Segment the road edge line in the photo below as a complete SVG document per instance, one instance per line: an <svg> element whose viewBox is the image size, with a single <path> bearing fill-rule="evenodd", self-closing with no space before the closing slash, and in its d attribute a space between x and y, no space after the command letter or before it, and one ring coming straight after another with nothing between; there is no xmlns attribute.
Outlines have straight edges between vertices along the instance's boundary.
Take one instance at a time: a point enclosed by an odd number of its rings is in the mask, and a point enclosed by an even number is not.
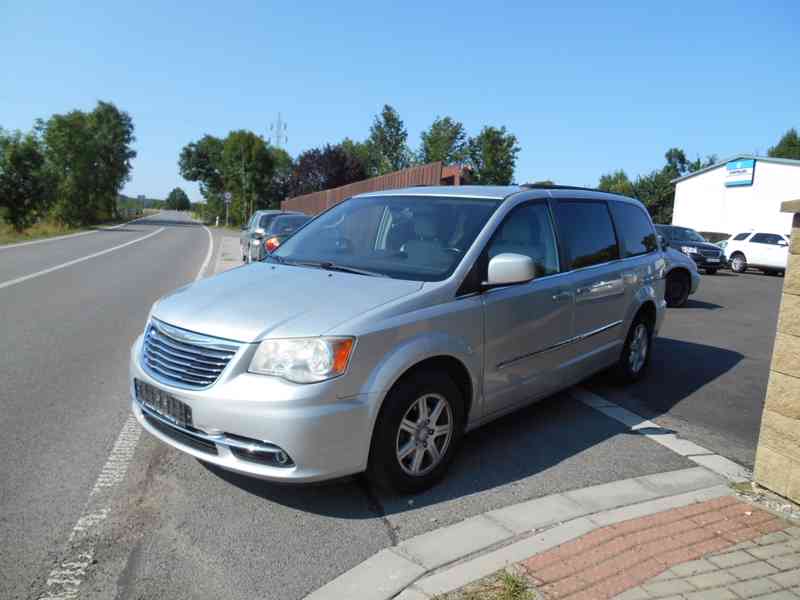
<svg viewBox="0 0 800 600"><path fill-rule="evenodd" d="M209 248L206 256L204 261L201 266L194 280L196 282L203 278L203 274L207 269L211 260L213 253L214 245L213 236L211 232L207 226L203 224L202 226L208 235L209 241Z"/></svg>
<svg viewBox="0 0 800 600"><path fill-rule="evenodd" d="M54 272L106 254L145 240L158 234L165 230L165 226L158 229L144 236L128 242L91 254L33 273L3 282L0 282L0 289L2 289Z"/></svg>
<svg viewBox="0 0 800 600"><path fill-rule="evenodd" d="M0 251L4 250L49 242L82 236L95 233L106 230L114 230L124 226L144 219L146 217L141 217L136 219L113 226L107 227L99 227L86 231L77 232L72 234L68 234L23 242L21 242L10 244L4 244L0 245Z"/></svg>

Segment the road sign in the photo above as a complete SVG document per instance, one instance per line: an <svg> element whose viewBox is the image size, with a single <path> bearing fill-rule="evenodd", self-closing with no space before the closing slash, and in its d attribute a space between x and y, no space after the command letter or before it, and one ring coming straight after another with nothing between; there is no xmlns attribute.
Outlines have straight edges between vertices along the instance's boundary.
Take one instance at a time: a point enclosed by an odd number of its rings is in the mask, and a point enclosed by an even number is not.
<svg viewBox="0 0 800 600"><path fill-rule="evenodd" d="M223 195L225 203L229 205L232 199L232 193L230 192L225 192Z"/></svg>

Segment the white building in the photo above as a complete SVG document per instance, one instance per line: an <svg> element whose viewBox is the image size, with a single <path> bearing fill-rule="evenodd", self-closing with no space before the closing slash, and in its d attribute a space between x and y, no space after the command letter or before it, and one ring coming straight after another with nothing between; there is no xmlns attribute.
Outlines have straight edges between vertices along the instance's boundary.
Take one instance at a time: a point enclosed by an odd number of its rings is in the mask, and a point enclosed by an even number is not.
<svg viewBox="0 0 800 600"><path fill-rule="evenodd" d="M800 198L800 160L794 160L744 155L739 155L672 181L676 186L672 224L691 228L698 231L732 234L757 229L765 232L789 234L791 230L792 215L780 211L782 202Z"/></svg>

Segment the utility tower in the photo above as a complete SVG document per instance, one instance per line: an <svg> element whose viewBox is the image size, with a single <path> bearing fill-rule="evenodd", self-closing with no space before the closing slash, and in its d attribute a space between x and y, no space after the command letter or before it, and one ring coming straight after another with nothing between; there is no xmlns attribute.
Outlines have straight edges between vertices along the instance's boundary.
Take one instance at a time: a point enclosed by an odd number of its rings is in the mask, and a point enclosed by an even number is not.
<svg viewBox="0 0 800 600"><path fill-rule="evenodd" d="M279 112L276 121L270 124L269 130L270 130L269 140L270 144L278 148L280 148L288 142L287 131L287 123L283 120L280 112Z"/></svg>

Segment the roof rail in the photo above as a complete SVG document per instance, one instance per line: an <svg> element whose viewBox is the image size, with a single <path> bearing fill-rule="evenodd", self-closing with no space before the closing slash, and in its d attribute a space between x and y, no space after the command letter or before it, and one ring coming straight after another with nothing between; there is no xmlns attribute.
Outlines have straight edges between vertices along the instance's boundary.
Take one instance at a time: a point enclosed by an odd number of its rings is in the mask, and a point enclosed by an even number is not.
<svg viewBox="0 0 800 600"><path fill-rule="evenodd" d="M554 184L534 183L527 183L525 184L521 184L520 187L528 189L542 189L571 190L594 191L592 192L603 191L596 188L592 188L579 186L574 186Z"/></svg>

